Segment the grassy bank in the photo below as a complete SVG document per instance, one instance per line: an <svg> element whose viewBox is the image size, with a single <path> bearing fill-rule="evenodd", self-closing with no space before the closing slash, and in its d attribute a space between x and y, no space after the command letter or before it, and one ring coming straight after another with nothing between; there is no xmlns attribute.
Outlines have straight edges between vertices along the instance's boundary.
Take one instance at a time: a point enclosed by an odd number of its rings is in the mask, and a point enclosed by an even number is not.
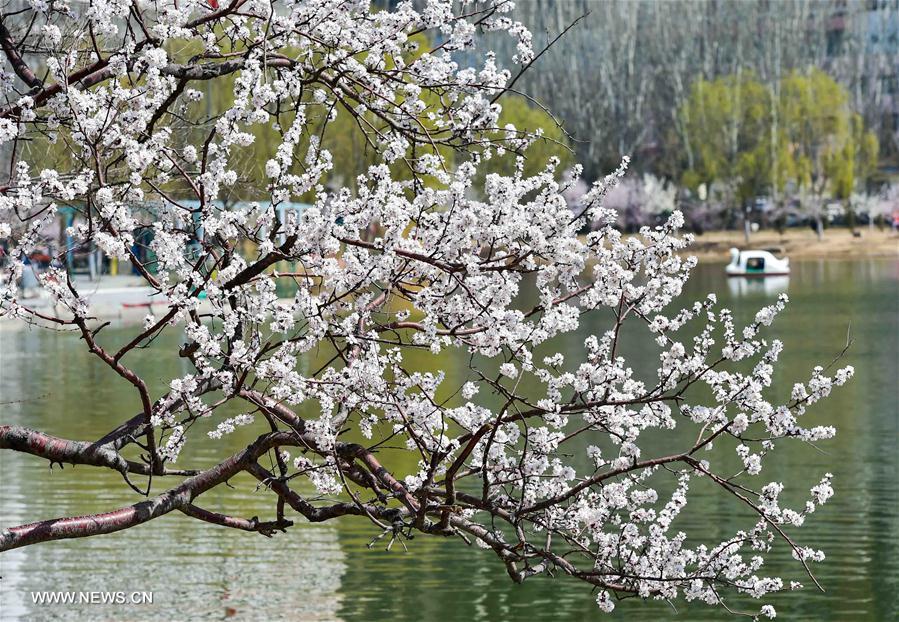
<svg viewBox="0 0 899 622"><path fill-rule="evenodd" d="M844 259L874 257L891 257L899 259L899 235L889 230L870 229L866 226L857 228L860 237L854 237L848 228L835 228L825 230L823 239L819 241L813 230L804 228L788 229L782 235L773 229L753 233L747 245L742 231L716 231L697 235L694 243L688 253L697 256L702 262L729 261L729 248L734 247L741 249L775 249L778 256L784 255L792 259L813 258L827 258Z"/></svg>

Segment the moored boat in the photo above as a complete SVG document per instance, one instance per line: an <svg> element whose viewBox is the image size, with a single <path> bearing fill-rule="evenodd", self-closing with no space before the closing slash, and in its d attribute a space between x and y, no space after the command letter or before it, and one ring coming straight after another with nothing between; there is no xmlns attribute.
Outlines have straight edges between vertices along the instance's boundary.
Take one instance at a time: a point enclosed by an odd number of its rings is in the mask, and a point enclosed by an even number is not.
<svg viewBox="0 0 899 622"><path fill-rule="evenodd" d="M753 277L781 275L787 275L790 271L788 258L777 258L771 252L763 250L746 250L742 251L733 247L730 251L731 260L725 269L728 276L738 276Z"/></svg>

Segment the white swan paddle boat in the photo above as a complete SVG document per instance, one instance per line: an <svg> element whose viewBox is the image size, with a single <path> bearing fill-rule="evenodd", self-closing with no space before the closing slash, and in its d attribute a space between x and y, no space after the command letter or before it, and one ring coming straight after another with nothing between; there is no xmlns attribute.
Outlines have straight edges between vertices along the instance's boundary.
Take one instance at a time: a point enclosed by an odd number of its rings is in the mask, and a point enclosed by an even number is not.
<svg viewBox="0 0 899 622"><path fill-rule="evenodd" d="M731 260L725 269L728 276L759 277L782 275L788 275L790 271L788 258L779 259L770 252L762 250L749 250L741 251L735 247L730 249Z"/></svg>

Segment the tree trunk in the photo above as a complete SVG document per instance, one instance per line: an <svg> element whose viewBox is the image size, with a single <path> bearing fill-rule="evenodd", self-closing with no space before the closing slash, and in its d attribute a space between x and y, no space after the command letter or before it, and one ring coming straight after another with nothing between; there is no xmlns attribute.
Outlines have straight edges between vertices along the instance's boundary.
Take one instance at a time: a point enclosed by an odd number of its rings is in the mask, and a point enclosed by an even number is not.
<svg viewBox="0 0 899 622"><path fill-rule="evenodd" d="M744 208L744 233L745 243L748 245L750 241L751 230L750 213L749 208Z"/></svg>
<svg viewBox="0 0 899 622"><path fill-rule="evenodd" d="M845 210L847 223L852 234L855 235L856 233L856 215L853 207L847 198L844 209Z"/></svg>

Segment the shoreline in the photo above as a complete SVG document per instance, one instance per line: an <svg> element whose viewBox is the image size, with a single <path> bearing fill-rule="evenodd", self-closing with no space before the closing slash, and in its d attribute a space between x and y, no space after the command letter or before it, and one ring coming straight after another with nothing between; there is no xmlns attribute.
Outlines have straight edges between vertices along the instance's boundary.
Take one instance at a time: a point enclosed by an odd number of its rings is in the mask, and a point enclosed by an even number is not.
<svg viewBox="0 0 899 622"><path fill-rule="evenodd" d="M796 228L786 230L782 235L775 230L763 230L752 234L747 245L742 231L712 231L695 236L693 244L682 253L695 256L703 263L728 262L730 248L735 247L741 250L758 249L770 250L778 257L786 256L792 260L813 259L826 259L845 260L875 258L893 258L899 260L899 234L889 229L880 230L863 226L856 229L861 237L854 237L848 228L836 228L826 229L822 240L810 229Z"/></svg>

